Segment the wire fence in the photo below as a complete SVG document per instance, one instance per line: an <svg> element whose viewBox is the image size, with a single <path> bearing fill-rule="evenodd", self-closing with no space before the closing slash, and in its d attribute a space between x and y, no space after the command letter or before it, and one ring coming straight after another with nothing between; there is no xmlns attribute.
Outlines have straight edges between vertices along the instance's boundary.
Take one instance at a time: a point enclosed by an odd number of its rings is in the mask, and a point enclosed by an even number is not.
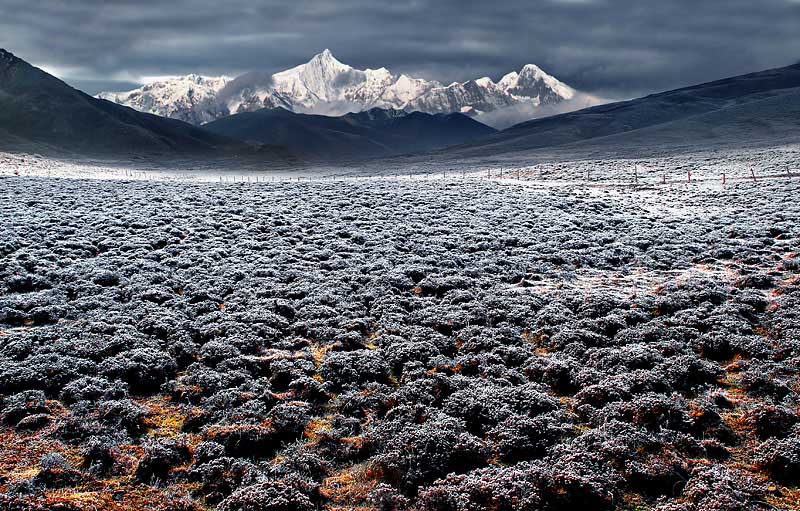
<svg viewBox="0 0 800 511"><path fill-rule="evenodd" d="M296 173L266 169L262 171L201 170L197 171L184 170L176 171L157 169L138 170L129 168L75 165L51 160L28 162L23 158L9 161L0 161L0 177L43 177L77 179L107 179L123 181L187 181L247 184L380 181L473 181L477 180L546 185L565 185L595 187L628 187L635 188L684 185L718 185L722 187L745 182L757 183L762 180L791 179L800 176L800 171L793 172L787 168L770 167L730 167L722 169L648 168L638 165L599 169L583 164L540 164L528 167L490 167L479 169L440 168L423 170L414 169L404 172L331 171Z"/></svg>

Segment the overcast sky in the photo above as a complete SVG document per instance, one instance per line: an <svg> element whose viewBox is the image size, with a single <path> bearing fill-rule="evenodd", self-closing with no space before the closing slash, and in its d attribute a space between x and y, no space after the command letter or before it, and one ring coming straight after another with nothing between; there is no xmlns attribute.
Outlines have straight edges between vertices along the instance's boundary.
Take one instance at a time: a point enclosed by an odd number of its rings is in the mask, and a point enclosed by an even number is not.
<svg viewBox="0 0 800 511"><path fill-rule="evenodd" d="M800 0L327 0L169 0L0 0L0 46L91 93L104 89L126 90L146 77L192 73L236 75L251 70L278 71L303 62L326 47L341 61L359 68L384 66L391 70L447 82L489 75L495 79L527 63L534 63L578 89L607 97L624 98L800 61Z"/></svg>

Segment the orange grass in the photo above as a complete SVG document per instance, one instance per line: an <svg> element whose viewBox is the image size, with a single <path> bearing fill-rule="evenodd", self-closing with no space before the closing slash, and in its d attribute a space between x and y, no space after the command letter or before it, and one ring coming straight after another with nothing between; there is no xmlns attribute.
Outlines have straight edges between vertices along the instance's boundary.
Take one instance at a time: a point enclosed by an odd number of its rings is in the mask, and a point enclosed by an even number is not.
<svg viewBox="0 0 800 511"><path fill-rule="evenodd" d="M363 504L367 499L373 489L377 486L378 482L376 475L368 468L367 464L363 463L345 469L336 473L324 480L320 489L320 494L334 504L343 505L356 505Z"/></svg>

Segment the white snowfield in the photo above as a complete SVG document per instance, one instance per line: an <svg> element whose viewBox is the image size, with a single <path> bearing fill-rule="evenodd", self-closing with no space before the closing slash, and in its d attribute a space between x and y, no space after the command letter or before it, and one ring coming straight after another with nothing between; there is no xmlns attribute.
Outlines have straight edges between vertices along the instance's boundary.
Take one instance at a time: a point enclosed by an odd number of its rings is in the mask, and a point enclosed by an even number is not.
<svg viewBox="0 0 800 511"><path fill-rule="evenodd" d="M340 62L327 49L306 63L272 75L249 73L235 79L190 75L148 84L131 91L118 93L104 92L99 97L146 112L179 119L196 124L202 124L228 115L265 108L284 108L294 112L337 116L377 108L434 113L462 112L480 118L484 114L508 108L524 107L528 110L572 100L576 95L576 91L534 65L528 64L518 72L511 72L495 83L488 77L445 85L438 82L392 73L387 68L359 70Z"/></svg>

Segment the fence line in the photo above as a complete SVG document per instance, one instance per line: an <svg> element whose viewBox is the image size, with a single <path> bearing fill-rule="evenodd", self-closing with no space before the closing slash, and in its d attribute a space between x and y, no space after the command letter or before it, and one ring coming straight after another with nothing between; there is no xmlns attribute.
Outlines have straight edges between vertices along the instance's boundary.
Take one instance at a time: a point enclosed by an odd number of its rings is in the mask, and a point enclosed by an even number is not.
<svg viewBox="0 0 800 511"><path fill-rule="evenodd" d="M22 176L55 177L86 179L109 178L127 182L138 181L205 181L246 185L274 183L385 181L422 181L437 180L446 181L487 180L503 182L582 184L589 187L616 186L637 188L643 186L664 186L718 183L723 188L730 183L751 181L755 184L764 179L790 179L796 176L788 168L781 172L777 169L763 168L758 172L751 166L735 174L729 170L707 175L699 174L692 169L686 169L684 178L678 177L678 168L669 173L660 169L643 174L638 163L626 172L599 170L586 167L584 176L581 168L558 175L562 168L540 166L520 168L488 167L484 170L470 171L462 168L460 172L452 168L402 174L398 172L368 174L346 173L327 173L315 175L306 175L242 173L201 173L105 168L96 168L88 172L86 167L71 169L64 173L65 168L25 168L24 164L7 170L0 162L0 176ZM596 176L598 172L602 174L598 180Z"/></svg>

